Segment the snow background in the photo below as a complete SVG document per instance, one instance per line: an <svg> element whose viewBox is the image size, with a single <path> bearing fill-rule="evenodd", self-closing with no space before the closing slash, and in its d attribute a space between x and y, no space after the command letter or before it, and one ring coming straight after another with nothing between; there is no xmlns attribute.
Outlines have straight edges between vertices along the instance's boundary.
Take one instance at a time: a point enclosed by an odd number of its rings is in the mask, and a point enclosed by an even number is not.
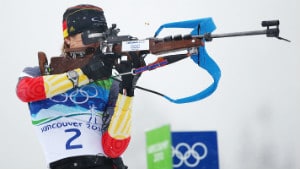
<svg viewBox="0 0 300 169"><path fill-rule="evenodd" d="M101 6L104 10L109 25L116 23L121 30L120 35L132 35L141 39L152 36L158 27L164 23L208 17L212 17L217 27L215 33L222 33L255 30L261 30L260 24L262 20L280 19L281 36L290 39L292 44L263 36L249 37L216 39L206 45L207 51L221 68L222 74L218 89L207 99L193 103L178 105L169 102L158 96L138 90L136 92L133 114L133 127L132 140L124 156L125 161L129 168L146 168L145 143L145 131L163 124L171 124L173 131L217 131L218 137L220 168L225 169L280 169L284 168L293 169L300 169L300 146L299 123L300 103L300 58L299 43L300 37L299 9L300 2L296 0L254 0L250 1L232 0L219 1L187 0L144 1L140 0L104 0L100 1L58 0L29 0L23 1L9 0L1 2L0 10L1 54L0 70L2 74L1 87L2 99L1 103L2 111L0 116L2 120L0 130L1 169L46 169L43 153L32 128L27 105L19 100L15 94L15 87L19 74L25 66L37 65L37 51L45 51L48 57L59 55L63 40L61 29L62 14L67 7L83 3L89 3ZM144 73L137 85L160 91L173 97L181 97L193 94L208 86L211 82L209 75L203 70L198 68L191 60L187 59L178 64L171 65L151 72ZM169 31L165 35L171 35L175 32ZM147 57L154 60L155 56Z"/></svg>

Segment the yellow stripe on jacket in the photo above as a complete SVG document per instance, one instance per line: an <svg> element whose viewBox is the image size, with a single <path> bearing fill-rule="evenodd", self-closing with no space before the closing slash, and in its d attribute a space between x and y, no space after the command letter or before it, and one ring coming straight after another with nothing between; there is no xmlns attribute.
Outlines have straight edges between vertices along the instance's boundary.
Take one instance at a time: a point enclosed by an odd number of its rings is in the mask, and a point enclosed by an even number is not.
<svg viewBox="0 0 300 169"><path fill-rule="evenodd" d="M129 137L131 133L131 123L132 103L133 97L129 97L121 94L119 94L112 118L108 129L108 132L110 136L116 139L124 139Z"/></svg>
<svg viewBox="0 0 300 169"><path fill-rule="evenodd" d="M58 94L64 93L65 92L72 88L73 88L73 84L68 78L66 73L61 73L63 74L57 74L53 75L43 76L45 92L46 93L46 97L49 98ZM78 85L79 86L90 83L88 77L84 75L80 68L74 70L79 74Z"/></svg>

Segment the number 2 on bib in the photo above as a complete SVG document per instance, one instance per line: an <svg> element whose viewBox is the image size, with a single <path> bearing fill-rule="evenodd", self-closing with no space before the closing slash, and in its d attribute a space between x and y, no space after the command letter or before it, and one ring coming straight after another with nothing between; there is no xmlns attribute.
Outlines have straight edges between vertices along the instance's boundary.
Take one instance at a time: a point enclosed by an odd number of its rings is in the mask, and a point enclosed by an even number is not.
<svg viewBox="0 0 300 169"><path fill-rule="evenodd" d="M82 144L72 144L72 142L78 138L79 136L80 138L81 133L79 129L73 128L72 129L68 129L64 131L67 133L67 132L69 133L73 133L74 135L70 138L67 140L66 144L66 148L67 150L72 149L78 149L83 147Z"/></svg>

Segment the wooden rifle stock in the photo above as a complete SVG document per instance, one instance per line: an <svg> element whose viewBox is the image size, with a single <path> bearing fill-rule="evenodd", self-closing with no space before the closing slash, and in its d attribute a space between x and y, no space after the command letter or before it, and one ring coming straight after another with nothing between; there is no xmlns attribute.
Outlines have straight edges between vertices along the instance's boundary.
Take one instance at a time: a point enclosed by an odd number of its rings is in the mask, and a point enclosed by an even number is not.
<svg viewBox="0 0 300 169"><path fill-rule="evenodd" d="M48 73L46 73L47 71L48 61L45 53L43 52L38 52L38 58L39 66L41 74L41 75L45 75Z"/></svg>
<svg viewBox="0 0 300 169"><path fill-rule="evenodd" d="M172 40L164 40L150 39L149 48L150 53L155 54L159 54L177 51L179 50L183 50L195 47L204 46L204 45L203 41L199 38L193 37L189 37L185 39L180 39L176 40L176 38Z"/></svg>
<svg viewBox="0 0 300 169"><path fill-rule="evenodd" d="M122 45L125 45L121 42L113 44L113 48L112 52L120 54L123 54L127 52L132 52L136 51L137 52L141 52L145 54L149 54L150 53L155 55L178 51L179 50L183 50L196 47L203 46L204 46L204 43L201 38L195 36L195 37L189 35L183 36L185 37L179 36L171 37L171 36L164 38L151 38L144 40L138 40L126 41L129 42L136 42L130 47L126 47L126 49L124 49ZM146 45L150 46L146 49L140 49L137 46L141 45L141 43L145 43L145 41L147 41L146 43L150 43Z"/></svg>
<svg viewBox="0 0 300 169"><path fill-rule="evenodd" d="M38 56L39 64L41 75L46 75L55 74L64 73L70 70L77 69L75 68L80 68L87 64L92 57L92 55L88 55L82 58L71 59L73 58L66 56L57 56L51 57L50 62L50 64L48 64L48 62L46 54L43 52L38 52Z"/></svg>

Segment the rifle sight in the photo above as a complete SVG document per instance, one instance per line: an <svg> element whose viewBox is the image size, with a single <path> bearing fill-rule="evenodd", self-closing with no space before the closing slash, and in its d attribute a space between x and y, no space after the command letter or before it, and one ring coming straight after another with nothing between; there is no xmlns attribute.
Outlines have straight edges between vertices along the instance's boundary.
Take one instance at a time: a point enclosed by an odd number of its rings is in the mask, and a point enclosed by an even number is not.
<svg viewBox="0 0 300 169"><path fill-rule="evenodd" d="M278 26L279 26L279 22L280 24L279 20L272 20L268 21L262 21L261 26L262 24L262 27Z"/></svg>

